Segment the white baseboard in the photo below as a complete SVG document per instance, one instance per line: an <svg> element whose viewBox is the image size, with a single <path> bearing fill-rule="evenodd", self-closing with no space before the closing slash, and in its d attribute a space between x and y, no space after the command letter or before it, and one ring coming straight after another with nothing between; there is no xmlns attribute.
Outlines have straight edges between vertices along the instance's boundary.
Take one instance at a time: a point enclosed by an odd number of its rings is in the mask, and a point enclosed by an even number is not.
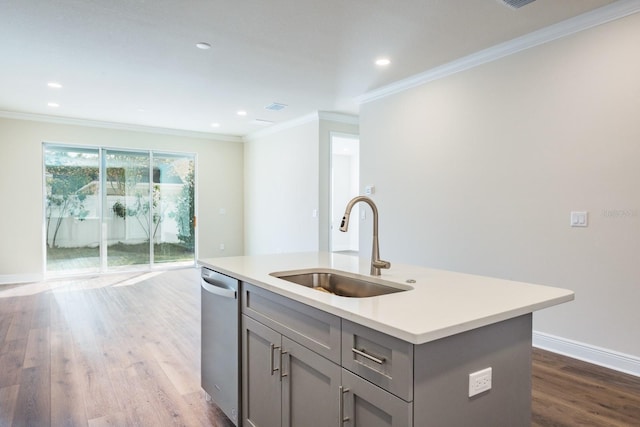
<svg viewBox="0 0 640 427"><path fill-rule="evenodd" d="M640 377L640 358L626 354L555 336L539 332L534 331L532 339L533 346L584 361L625 373Z"/></svg>
<svg viewBox="0 0 640 427"><path fill-rule="evenodd" d="M12 284L16 284L38 282L44 280L44 276L41 274L20 274L16 275L0 275L0 286L5 285Z"/></svg>

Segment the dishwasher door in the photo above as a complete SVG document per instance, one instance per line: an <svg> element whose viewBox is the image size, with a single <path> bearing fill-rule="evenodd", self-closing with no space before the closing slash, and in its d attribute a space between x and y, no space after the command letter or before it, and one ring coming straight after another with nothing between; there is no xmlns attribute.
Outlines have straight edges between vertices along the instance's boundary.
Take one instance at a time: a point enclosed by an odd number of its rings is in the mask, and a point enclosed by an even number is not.
<svg viewBox="0 0 640 427"><path fill-rule="evenodd" d="M237 425L240 406L240 385L239 323L240 319L239 294L239 282L235 279L202 267L201 278L201 385L221 410Z"/></svg>

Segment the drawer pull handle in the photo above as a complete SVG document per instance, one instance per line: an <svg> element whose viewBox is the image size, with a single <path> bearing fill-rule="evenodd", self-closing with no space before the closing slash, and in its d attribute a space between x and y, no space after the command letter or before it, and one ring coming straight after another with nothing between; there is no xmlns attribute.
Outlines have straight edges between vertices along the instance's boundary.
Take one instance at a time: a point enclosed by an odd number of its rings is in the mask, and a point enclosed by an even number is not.
<svg viewBox="0 0 640 427"><path fill-rule="evenodd" d="M384 364L386 360L384 357L380 357L380 358L373 356L365 352L364 348L360 350L355 348L352 348L352 352L356 354L366 358L378 364Z"/></svg>
<svg viewBox="0 0 640 427"><path fill-rule="evenodd" d="M283 378L288 376L288 373L285 373L284 370L283 356L287 356L289 361L289 366L290 364L290 359L289 352L287 351L282 351L281 349L280 356L280 369L281 367L280 373L281 373L280 377L280 381L282 381Z"/></svg>
<svg viewBox="0 0 640 427"><path fill-rule="evenodd" d="M339 418L340 422L339 426L342 426L345 422L350 421L350 417L345 417L344 412L344 394L348 393L351 390L342 386L339 386Z"/></svg>
<svg viewBox="0 0 640 427"><path fill-rule="evenodd" d="M274 355L274 351L276 350L280 350L281 346L275 346L275 345L271 343L270 346L270 365L271 375L274 375L274 373L280 370L280 367L275 367L274 364L274 359L275 359Z"/></svg>

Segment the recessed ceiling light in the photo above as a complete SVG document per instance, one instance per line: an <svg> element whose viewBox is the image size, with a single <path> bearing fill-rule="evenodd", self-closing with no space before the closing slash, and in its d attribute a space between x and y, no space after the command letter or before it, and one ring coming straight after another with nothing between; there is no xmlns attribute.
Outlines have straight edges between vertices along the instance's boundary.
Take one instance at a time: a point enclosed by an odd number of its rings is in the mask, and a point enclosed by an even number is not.
<svg viewBox="0 0 640 427"><path fill-rule="evenodd" d="M56 82L49 82L47 83L48 87L57 89L62 88L62 85L60 83Z"/></svg>
<svg viewBox="0 0 640 427"><path fill-rule="evenodd" d="M218 123L211 123L211 125L210 126L214 128L216 128L220 127L220 124Z"/></svg>
<svg viewBox="0 0 640 427"><path fill-rule="evenodd" d="M47 105L50 107L55 108L59 107L59 104L54 102L49 102Z"/></svg>
<svg viewBox="0 0 640 427"><path fill-rule="evenodd" d="M247 114L247 112L243 110L239 110L238 112L237 110L237 115L242 116L246 116Z"/></svg>
<svg viewBox="0 0 640 427"><path fill-rule="evenodd" d="M390 64L392 62L387 58L380 58L375 61L375 63L376 65L381 66L386 66Z"/></svg>
<svg viewBox="0 0 640 427"><path fill-rule="evenodd" d="M196 47L203 50L207 50L211 48L211 46L209 43L205 42L198 42L197 44L196 42Z"/></svg>

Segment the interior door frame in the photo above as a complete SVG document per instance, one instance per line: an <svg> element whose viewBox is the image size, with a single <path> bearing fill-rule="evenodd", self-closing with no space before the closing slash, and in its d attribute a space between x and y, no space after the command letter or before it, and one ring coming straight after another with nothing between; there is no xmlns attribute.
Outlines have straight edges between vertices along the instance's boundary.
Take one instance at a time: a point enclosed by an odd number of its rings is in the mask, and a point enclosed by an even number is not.
<svg viewBox="0 0 640 427"><path fill-rule="evenodd" d="M360 138L358 134L342 132L337 132L331 131L329 139L329 204L328 227L328 234L329 252L334 252L334 222L338 220L338 211L346 206L346 202L343 206L336 206L334 186L335 179L334 170L334 146L338 139L352 140L357 143L357 152L352 155L356 157L358 168L356 176L357 177L355 185L352 185L351 196L355 197L359 190L359 178L360 180L359 168L360 154L359 156ZM350 233L359 233L359 229L358 224L354 221L349 230ZM354 238L355 242L359 241L357 234ZM350 250L357 251L357 246ZM335 215L334 208L336 209Z"/></svg>

